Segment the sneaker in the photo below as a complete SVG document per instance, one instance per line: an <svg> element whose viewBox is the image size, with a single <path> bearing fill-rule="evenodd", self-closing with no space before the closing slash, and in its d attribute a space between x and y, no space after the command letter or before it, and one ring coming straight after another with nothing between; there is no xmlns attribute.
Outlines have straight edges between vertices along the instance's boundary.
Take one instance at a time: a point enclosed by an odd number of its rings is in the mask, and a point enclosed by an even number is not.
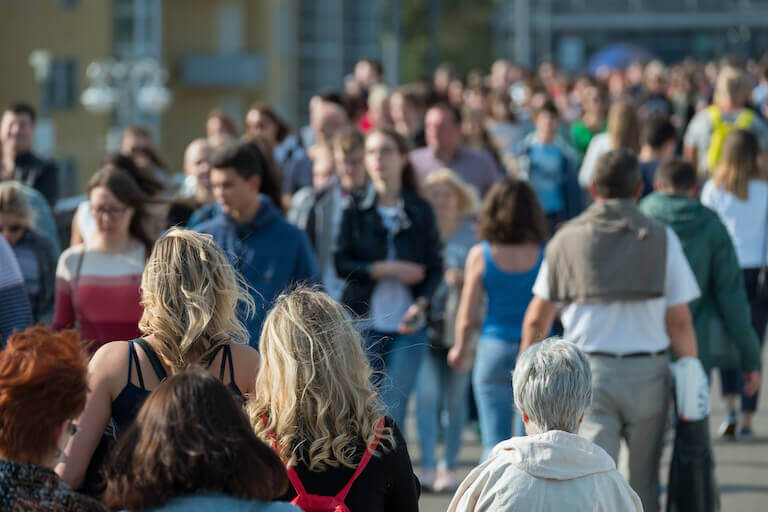
<svg viewBox="0 0 768 512"><path fill-rule="evenodd" d="M433 488L435 492L454 492L458 487L458 482L453 471L440 468L437 471L437 475L435 479Z"/></svg>
<svg viewBox="0 0 768 512"><path fill-rule="evenodd" d="M729 411L726 416L719 428L718 433L721 438L728 439L735 439L737 424L737 420L735 411Z"/></svg>
<svg viewBox="0 0 768 512"><path fill-rule="evenodd" d="M432 492L435 482L435 470L422 470L419 475L419 480L421 485L422 491L427 492Z"/></svg>
<svg viewBox="0 0 768 512"><path fill-rule="evenodd" d="M739 441L750 442L754 440L754 436L751 427L743 427L739 429L738 436Z"/></svg>

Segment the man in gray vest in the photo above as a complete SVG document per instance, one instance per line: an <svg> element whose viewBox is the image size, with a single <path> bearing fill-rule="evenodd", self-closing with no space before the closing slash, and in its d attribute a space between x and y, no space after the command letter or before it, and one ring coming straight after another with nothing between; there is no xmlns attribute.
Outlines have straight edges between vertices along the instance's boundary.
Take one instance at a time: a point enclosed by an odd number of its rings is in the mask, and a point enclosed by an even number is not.
<svg viewBox="0 0 768 512"><path fill-rule="evenodd" d="M585 414L580 433L603 448L616 460L621 438L625 439L629 449L629 483L640 496L646 511L658 511L658 478L664 428L670 404L671 386L668 349L672 348L677 357L697 357L697 346L688 303L700 296L699 288L675 232L641 214L634 203L643 192L642 178L636 157L627 150L617 149L599 158L589 190L596 203L559 230L547 246L546 255L533 289L534 296L525 315L520 352L547 336L559 308L566 338L574 341L587 355L593 374L594 402Z"/></svg>

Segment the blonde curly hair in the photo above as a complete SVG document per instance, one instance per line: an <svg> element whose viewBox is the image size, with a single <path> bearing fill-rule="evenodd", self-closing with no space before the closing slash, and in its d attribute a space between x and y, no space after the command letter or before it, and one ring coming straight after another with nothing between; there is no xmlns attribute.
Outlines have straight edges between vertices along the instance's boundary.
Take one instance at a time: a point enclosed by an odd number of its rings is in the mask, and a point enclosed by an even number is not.
<svg viewBox="0 0 768 512"><path fill-rule="evenodd" d="M362 338L351 322L344 308L324 293L310 288L302 287L279 297L266 319L260 343L262 365L256 381L255 392L248 401L247 410L257 435L271 445L277 440L281 457L288 467L302 462L311 471L322 471L330 467L356 467L364 448L369 446L376 434L376 428L382 414L383 407L371 380L372 371L362 347ZM388 443L388 450L394 446L393 430L386 426L379 437Z"/></svg>
<svg viewBox="0 0 768 512"><path fill-rule="evenodd" d="M178 373L196 361L206 361L219 345L234 343L247 344L250 335L237 316L237 308L244 306L247 314L253 314L254 303L241 276L234 270L223 251L214 242L211 236L183 229L173 228L156 242L142 275L141 290L141 303L144 309L139 325L141 333L154 335L160 357L170 367L172 375Z"/></svg>

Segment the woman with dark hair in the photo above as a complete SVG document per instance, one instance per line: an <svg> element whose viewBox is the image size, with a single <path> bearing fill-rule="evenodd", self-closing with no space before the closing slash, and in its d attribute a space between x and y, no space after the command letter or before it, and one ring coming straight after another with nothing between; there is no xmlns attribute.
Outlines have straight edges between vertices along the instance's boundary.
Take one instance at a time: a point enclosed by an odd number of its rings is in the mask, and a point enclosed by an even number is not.
<svg viewBox="0 0 768 512"><path fill-rule="evenodd" d="M134 423L117 444L105 471L107 484L104 500L111 509L174 511L230 511L291 512L299 509L284 503L266 504L282 495L288 487L288 479L281 461L271 448L255 435L245 415L225 385L205 370L192 369L172 377L159 385L142 406Z"/></svg>
<svg viewBox="0 0 768 512"><path fill-rule="evenodd" d="M119 153L113 153L105 160L104 165L118 168L129 174L135 181L141 191L145 194L148 199L154 199L163 195L165 188L162 182L155 177L150 169L137 165L137 158ZM90 202L86 200L79 204L72 221L70 243L70 247L83 243L87 243L96 228L96 221L93 215ZM147 216L148 230L155 235L159 234L152 225L157 223L155 219L149 220L152 216ZM142 152L142 149L136 149L137 154Z"/></svg>
<svg viewBox="0 0 768 512"><path fill-rule="evenodd" d="M547 235L546 219L532 188L523 181L508 177L493 186L485 200L479 218L479 236L483 241L473 247L468 254L464 275L464 283L456 321L454 346L447 355L449 365L457 369L463 366L471 351L469 340L485 296L488 296L487 313L482 325L473 374L473 384L481 429L484 459L496 444L511 437L514 412L514 402L509 379L519 350L524 313L532 297L532 289L544 254L543 245Z"/></svg>
<svg viewBox="0 0 768 512"><path fill-rule="evenodd" d="M245 121L246 131L245 136L248 140L259 137L267 138L273 148L272 157L279 166L283 166L291 161L298 160L307 154L300 141L296 135L292 134L290 126L268 105L264 103L256 103L251 106L246 115Z"/></svg>
<svg viewBox="0 0 768 512"><path fill-rule="evenodd" d="M341 300L363 319L363 327L368 329L368 348L375 370L386 370L387 378L382 383L382 398L390 414L399 425L403 425L408 397L413 388L422 358L426 352L425 314L435 291L442 280L441 244L435 216L430 205L418 195L415 173L408 159L408 144L400 134L391 129L377 128L368 133L365 140L365 165L371 181L366 191L359 197L352 197L342 216L340 234L337 241L336 266L339 275L348 281Z"/></svg>
<svg viewBox="0 0 768 512"><path fill-rule="evenodd" d="M76 493L53 472L52 467L61 456L61 447L78 428L73 422L85 406L87 390L87 358L75 333L71 331L54 334L48 328L37 326L11 336L4 350L0 351L0 510L9 511L33 510L43 512L80 512L105 510L99 503Z"/></svg>
<svg viewBox="0 0 768 512"><path fill-rule="evenodd" d="M74 327L78 329L83 339L88 340L91 352L110 341L139 337L138 322L142 314L139 285L147 256L155 240L147 232L147 197L132 177L122 169L109 165L100 170L91 178L88 190L89 202L95 222L94 232L86 243L71 247L62 253L56 271L56 288L53 327L58 330Z"/></svg>

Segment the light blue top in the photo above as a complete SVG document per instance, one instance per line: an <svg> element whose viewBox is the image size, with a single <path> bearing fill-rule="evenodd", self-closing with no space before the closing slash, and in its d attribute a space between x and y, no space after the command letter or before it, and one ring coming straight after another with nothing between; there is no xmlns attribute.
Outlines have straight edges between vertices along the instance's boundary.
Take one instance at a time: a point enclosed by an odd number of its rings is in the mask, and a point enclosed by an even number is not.
<svg viewBox="0 0 768 512"><path fill-rule="evenodd" d="M559 147L554 144L535 143L529 147L528 154L530 161L529 180L537 195L543 210L547 214L560 212L565 209L565 203L563 195L563 185L565 181L566 163L565 157Z"/></svg>
<svg viewBox="0 0 768 512"><path fill-rule="evenodd" d="M286 502L276 502L266 503L256 500L246 500L237 498L221 493L211 493L183 496L172 498L163 508L152 509L152 512L272 512L301 512L299 508Z"/></svg>
<svg viewBox="0 0 768 512"><path fill-rule="evenodd" d="M521 340L523 316L532 297L532 289L542 262L544 250L540 251L539 257L534 266L524 272L506 272L498 268L493 262L490 244L486 241L482 241L485 267L482 279L488 298L488 308L486 317L482 326L481 337L513 342Z"/></svg>

